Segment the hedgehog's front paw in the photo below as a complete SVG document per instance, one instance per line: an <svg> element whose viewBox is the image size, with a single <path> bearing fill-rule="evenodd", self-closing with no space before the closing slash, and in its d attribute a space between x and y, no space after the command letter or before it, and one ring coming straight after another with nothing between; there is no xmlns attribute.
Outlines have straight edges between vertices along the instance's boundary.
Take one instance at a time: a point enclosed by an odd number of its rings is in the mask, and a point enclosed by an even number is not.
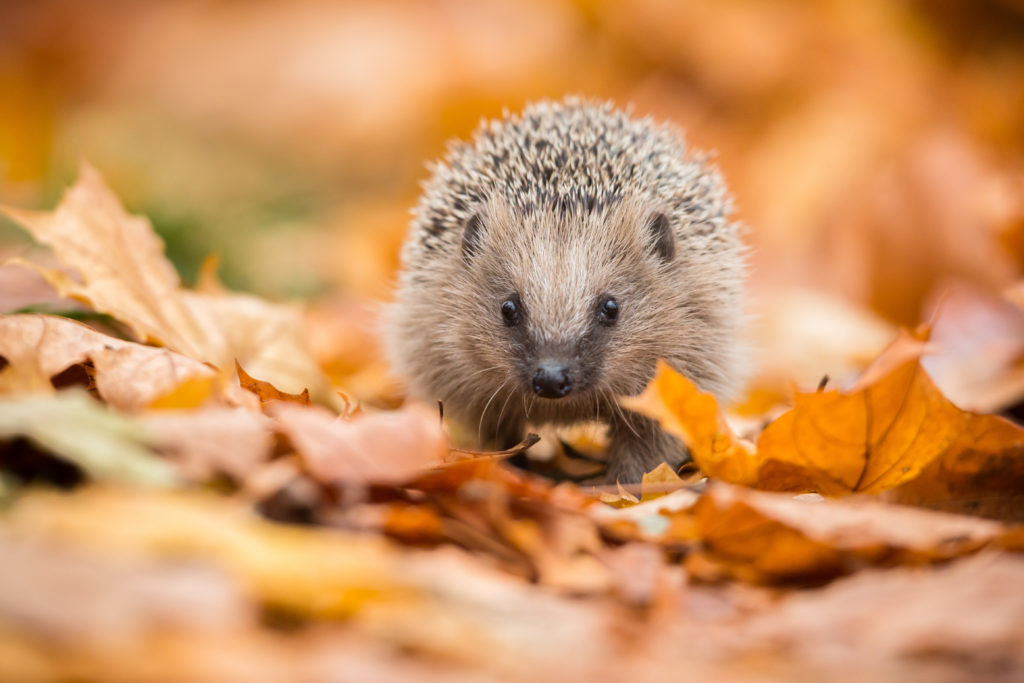
<svg viewBox="0 0 1024 683"><path fill-rule="evenodd" d="M607 457L608 462L606 479L609 484L619 483L624 484L639 483L645 473L654 469L663 462L676 469L689 460L689 456L682 442L662 430L653 420L634 414L629 414L626 421L620 421L610 425L610 440Z"/></svg>

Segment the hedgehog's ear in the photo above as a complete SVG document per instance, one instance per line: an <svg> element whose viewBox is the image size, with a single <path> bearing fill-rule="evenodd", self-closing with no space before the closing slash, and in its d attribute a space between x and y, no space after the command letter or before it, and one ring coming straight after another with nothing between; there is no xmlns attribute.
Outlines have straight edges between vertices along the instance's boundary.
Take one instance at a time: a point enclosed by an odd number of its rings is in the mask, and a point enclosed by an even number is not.
<svg viewBox="0 0 1024 683"><path fill-rule="evenodd" d="M474 213L463 223L463 234L461 244L461 251L463 259L467 264L471 262L473 258L481 252L483 240L483 228L482 221L479 214Z"/></svg>
<svg viewBox="0 0 1024 683"><path fill-rule="evenodd" d="M665 262L669 262L674 259L676 248L676 238L668 217L664 213L656 212L650 216L647 222L647 234L651 251Z"/></svg>

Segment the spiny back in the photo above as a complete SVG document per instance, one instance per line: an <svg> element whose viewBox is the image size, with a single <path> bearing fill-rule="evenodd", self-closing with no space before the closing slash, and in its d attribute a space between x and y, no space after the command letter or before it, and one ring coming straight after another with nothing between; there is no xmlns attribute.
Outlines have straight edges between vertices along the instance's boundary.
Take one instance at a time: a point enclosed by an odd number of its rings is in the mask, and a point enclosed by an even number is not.
<svg viewBox="0 0 1024 683"><path fill-rule="evenodd" d="M625 198L644 200L671 213L685 214L689 219L677 228L682 239L713 239L718 232L730 230L722 216L729 211L728 199L716 174L709 172L700 157L686 158L686 147L680 132L647 119L633 119L607 103L601 104L570 98L560 102L541 102L528 106L521 115L505 115L503 119L487 122L478 129L471 143L453 143L444 161L436 165L415 213L414 238L406 246L406 261L413 261L418 253L429 261L433 252L449 253L457 247L465 222L483 202L498 196L512 209L527 216L539 207L580 214L603 210Z"/></svg>

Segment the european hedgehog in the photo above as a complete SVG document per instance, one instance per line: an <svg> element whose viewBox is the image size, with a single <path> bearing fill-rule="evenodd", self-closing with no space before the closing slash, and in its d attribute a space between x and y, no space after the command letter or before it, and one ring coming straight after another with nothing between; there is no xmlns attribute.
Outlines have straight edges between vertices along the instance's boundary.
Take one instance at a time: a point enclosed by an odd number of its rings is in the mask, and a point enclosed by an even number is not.
<svg viewBox="0 0 1024 683"><path fill-rule="evenodd" d="M699 156L689 156L682 136L675 129L613 109L612 105L573 99L531 104L519 115L482 123L471 143L453 143L424 186L401 257L402 267L396 300L389 313L389 338L394 368L408 379L413 396L442 401L446 411L476 428L485 440L504 448L520 440L526 424L560 424L597 419L609 425L608 479L632 483L663 461L677 467L687 457L681 444L650 420L622 409L615 398L642 392L661 357L704 389L721 396L734 390L739 380L739 333L745 265L738 224L729 220L730 201L719 175Z"/></svg>

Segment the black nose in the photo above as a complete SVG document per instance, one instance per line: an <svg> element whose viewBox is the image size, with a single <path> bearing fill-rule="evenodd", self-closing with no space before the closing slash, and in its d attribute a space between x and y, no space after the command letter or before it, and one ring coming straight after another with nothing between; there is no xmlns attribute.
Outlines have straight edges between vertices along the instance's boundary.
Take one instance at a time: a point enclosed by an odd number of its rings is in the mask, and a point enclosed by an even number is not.
<svg viewBox="0 0 1024 683"><path fill-rule="evenodd" d="M569 394L572 388L572 379L567 369L562 365L555 363L542 363L533 378L533 389L536 394L545 398L560 398Z"/></svg>

